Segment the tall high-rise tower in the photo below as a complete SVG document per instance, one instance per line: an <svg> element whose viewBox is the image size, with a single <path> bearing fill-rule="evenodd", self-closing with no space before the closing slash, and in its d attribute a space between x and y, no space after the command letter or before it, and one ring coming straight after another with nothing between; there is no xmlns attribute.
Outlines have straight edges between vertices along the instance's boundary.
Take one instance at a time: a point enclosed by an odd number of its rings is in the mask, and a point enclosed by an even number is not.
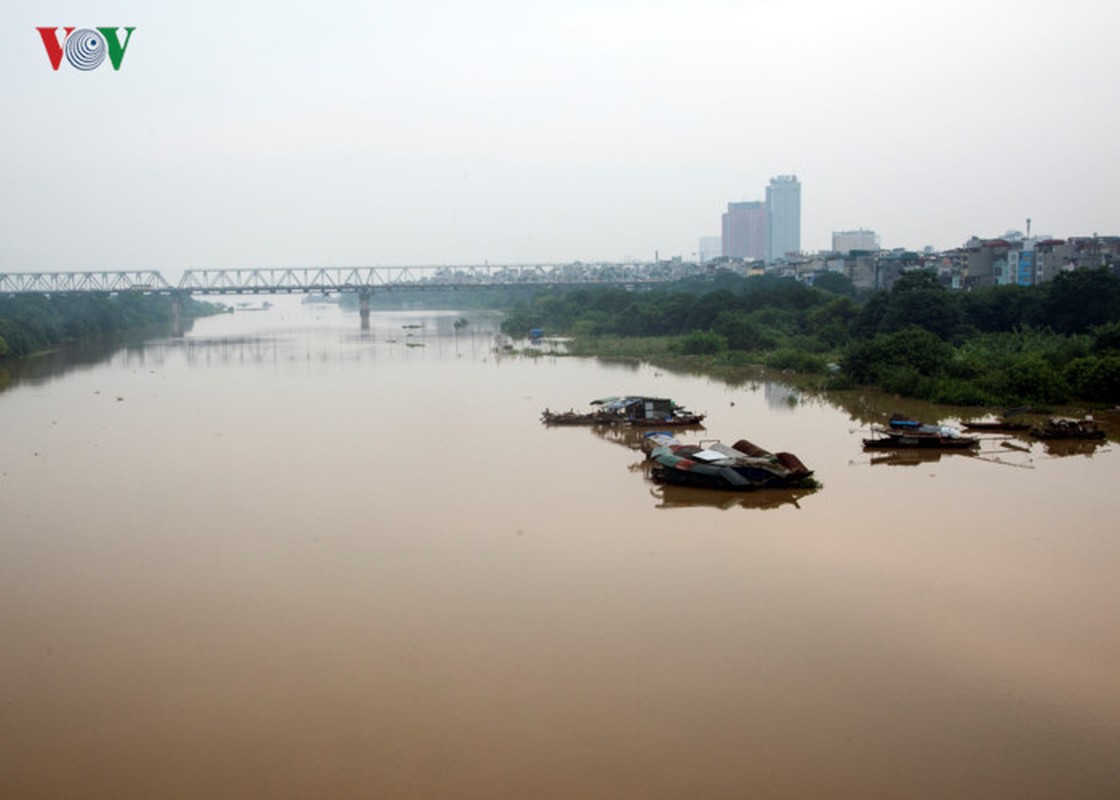
<svg viewBox="0 0 1120 800"><path fill-rule="evenodd" d="M772 178L766 191L766 204L769 214L769 230L766 260L770 262L783 258L788 254L800 252L800 209L801 185L795 175L785 175Z"/></svg>
<svg viewBox="0 0 1120 800"><path fill-rule="evenodd" d="M766 260L769 220L767 205L759 201L750 202L730 202L722 218L722 235L721 250L723 256L728 257L755 260Z"/></svg>

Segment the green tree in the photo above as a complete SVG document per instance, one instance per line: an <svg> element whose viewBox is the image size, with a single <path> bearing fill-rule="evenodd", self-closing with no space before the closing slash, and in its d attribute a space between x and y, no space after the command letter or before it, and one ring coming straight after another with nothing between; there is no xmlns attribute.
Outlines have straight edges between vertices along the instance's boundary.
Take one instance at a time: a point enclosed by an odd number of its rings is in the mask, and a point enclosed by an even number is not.
<svg viewBox="0 0 1120 800"><path fill-rule="evenodd" d="M1064 373L1072 391L1080 398L1095 402L1120 403L1120 354L1110 354L1102 356L1092 356L1074 360L1066 366Z"/></svg>
<svg viewBox="0 0 1120 800"><path fill-rule="evenodd" d="M927 289L923 288L896 294L892 292L878 328L879 333L887 333L914 326L927 330L946 340L951 339L956 333L960 324L961 317L953 298L943 288Z"/></svg>
<svg viewBox="0 0 1120 800"><path fill-rule="evenodd" d="M1120 351L1120 320L1095 327L1091 331L1093 339L1092 347L1094 351L1101 352Z"/></svg>
<svg viewBox="0 0 1120 800"><path fill-rule="evenodd" d="M1030 353L1024 355L1006 368L998 371L992 376L997 395L1009 404L1034 403L1063 403L1070 399L1069 385L1058 369L1038 354Z"/></svg>
<svg viewBox="0 0 1120 800"><path fill-rule="evenodd" d="M854 283L847 276L840 273L828 271L818 274L813 281L813 288L850 298L856 298L857 292Z"/></svg>
<svg viewBox="0 0 1120 800"><path fill-rule="evenodd" d="M1064 333L1079 333L1120 319L1120 279L1108 268L1080 269L1061 273L1052 281L1043 285L1045 289L1043 307L1045 322L1056 331Z"/></svg>
<svg viewBox="0 0 1120 800"><path fill-rule="evenodd" d="M734 350L748 351L772 349L776 344L776 338L761 325L753 319L753 314L740 310L721 312L712 326L712 330L724 338L728 347Z"/></svg>
<svg viewBox="0 0 1120 800"><path fill-rule="evenodd" d="M911 370L918 376L935 376L944 372L953 359L955 349L932 332L918 328L910 328L901 331L880 335L868 341L857 342L850 346L842 360L842 369L854 382L866 384L878 384L889 371L901 369Z"/></svg>
<svg viewBox="0 0 1120 800"><path fill-rule="evenodd" d="M1008 285L977 289L958 296L963 323L979 331L988 332L1012 331L1025 326L1038 326L1042 319L1042 292L1036 287Z"/></svg>
<svg viewBox="0 0 1120 800"><path fill-rule="evenodd" d="M860 312L855 303L848 297L842 296L810 311L807 318L807 331L831 347L838 347L849 339L852 327Z"/></svg>
<svg viewBox="0 0 1120 800"><path fill-rule="evenodd" d="M683 354L703 355L719 353L727 349L727 341L719 334L709 331L694 331L682 337L676 344L674 349Z"/></svg>

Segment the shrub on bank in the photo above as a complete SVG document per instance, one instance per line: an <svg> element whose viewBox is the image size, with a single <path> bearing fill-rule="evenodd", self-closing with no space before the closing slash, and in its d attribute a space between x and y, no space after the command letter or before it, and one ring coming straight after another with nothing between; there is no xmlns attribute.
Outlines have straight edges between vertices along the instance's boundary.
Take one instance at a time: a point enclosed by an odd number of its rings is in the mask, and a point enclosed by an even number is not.
<svg viewBox="0 0 1120 800"><path fill-rule="evenodd" d="M1084 357L1070 362L1062 372L1072 392L1079 397L1095 402L1120 403L1120 355L1111 354L1100 357Z"/></svg>
<svg viewBox="0 0 1120 800"><path fill-rule="evenodd" d="M936 382L929 398L932 402L948 405L967 406L990 406L999 404L998 400L980 386L973 382L956 380L942 380Z"/></svg>
<svg viewBox="0 0 1120 800"><path fill-rule="evenodd" d="M823 356L813 353L791 348L782 348L767 355L764 359L764 364L771 368L781 370L792 370L799 373L810 374L823 374L827 372L827 360Z"/></svg>
<svg viewBox="0 0 1120 800"><path fill-rule="evenodd" d="M676 340L672 349L676 352L687 355L712 355L728 349L727 339L719 334L709 331L694 331Z"/></svg>
<svg viewBox="0 0 1120 800"><path fill-rule="evenodd" d="M912 328L901 331L878 335L871 339L857 342L850 346L842 360L842 368L856 383L885 385L887 379L912 384L912 380L898 370L910 370L918 376L933 376L942 374L953 359L954 351L952 347L931 332L918 328Z"/></svg>

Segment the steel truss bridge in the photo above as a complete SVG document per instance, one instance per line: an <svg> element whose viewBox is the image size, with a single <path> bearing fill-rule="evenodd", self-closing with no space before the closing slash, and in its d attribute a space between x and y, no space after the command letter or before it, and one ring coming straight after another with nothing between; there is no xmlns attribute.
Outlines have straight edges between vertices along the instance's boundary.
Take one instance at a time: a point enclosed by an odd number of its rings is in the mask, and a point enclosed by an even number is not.
<svg viewBox="0 0 1120 800"><path fill-rule="evenodd" d="M355 292L364 295L377 290L462 289L469 288L523 286L590 285L632 286L662 282L682 277L680 264L592 264L374 267L320 267L186 270L177 284L170 283L156 270L0 273L0 294L116 293L135 292L181 295L186 294L307 293Z"/></svg>

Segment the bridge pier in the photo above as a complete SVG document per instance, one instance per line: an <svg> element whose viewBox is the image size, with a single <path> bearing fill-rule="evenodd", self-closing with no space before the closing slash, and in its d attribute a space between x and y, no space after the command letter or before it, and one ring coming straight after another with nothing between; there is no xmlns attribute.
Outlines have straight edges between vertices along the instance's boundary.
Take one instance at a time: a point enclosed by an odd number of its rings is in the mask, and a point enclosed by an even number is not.
<svg viewBox="0 0 1120 800"><path fill-rule="evenodd" d="M185 330L183 322L182 304L182 294L178 292L172 292L170 296L172 315L172 336L176 338L182 338L185 334Z"/></svg>
<svg viewBox="0 0 1120 800"><path fill-rule="evenodd" d="M362 331L367 331L371 328L369 319L370 313L370 308L369 304L370 296L370 290L367 286L359 289L358 293L360 305L360 327Z"/></svg>

